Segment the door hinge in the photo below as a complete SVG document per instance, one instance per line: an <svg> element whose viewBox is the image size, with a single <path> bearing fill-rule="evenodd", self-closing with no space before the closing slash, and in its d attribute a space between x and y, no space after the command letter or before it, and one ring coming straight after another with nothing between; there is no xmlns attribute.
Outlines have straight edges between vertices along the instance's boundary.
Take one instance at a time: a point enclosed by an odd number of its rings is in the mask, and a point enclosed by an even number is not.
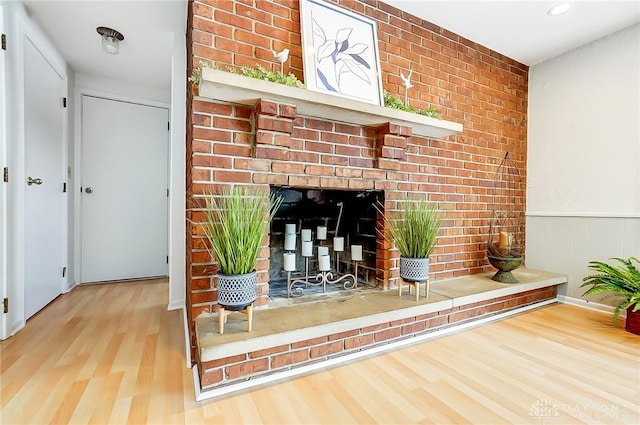
<svg viewBox="0 0 640 425"><path fill-rule="evenodd" d="M2 50L6 50L6 34L2 34L1 37L1 46Z"/></svg>
<svg viewBox="0 0 640 425"><path fill-rule="evenodd" d="M169 264L169 256L166 256L166 263Z"/></svg>
<svg viewBox="0 0 640 425"><path fill-rule="evenodd" d="M166 196L169 197L169 190L167 187L166 192Z"/></svg>
<svg viewBox="0 0 640 425"><path fill-rule="evenodd" d="M63 267L62 272L62 277L65 278L66 276L67 267Z"/></svg>
<svg viewBox="0 0 640 425"><path fill-rule="evenodd" d="M66 193L67 191L67 184L65 181L63 184L63 193Z"/></svg>
<svg viewBox="0 0 640 425"><path fill-rule="evenodd" d="M170 130L170 122L167 122L167 130Z"/></svg>
<svg viewBox="0 0 640 425"><path fill-rule="evenodd" d="M8 182L9 180L9 172L8 167L4 167L3 174L3 182Z"/></svg>
<svg viewBox="0 0 640 425"><path fill-rule="evenodd" d="M67 106L67 98L65 97L64 96L62 100L63 108L66 108Z"/></svg>
<svg viewBox="0 0 640 425"><path fill-rule="evenodd" d="M3 313L5 313L5 314L9 312L9 302L8 298L4 298L3 301Z"/></svg>

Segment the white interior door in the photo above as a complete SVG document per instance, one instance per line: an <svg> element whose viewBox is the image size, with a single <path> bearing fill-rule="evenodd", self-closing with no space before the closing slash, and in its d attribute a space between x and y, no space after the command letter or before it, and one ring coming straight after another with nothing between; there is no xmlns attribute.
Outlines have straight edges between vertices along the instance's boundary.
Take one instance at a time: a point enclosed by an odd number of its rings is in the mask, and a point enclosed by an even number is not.
<svg viewBox="0 0 640 425"><path fill-rule="evenodd" d="M62 274L66 256L65 243L65 196L63 186L65 180L64 167L64 112L62 101L65 91L65 82L27 37L24 44L25 102L25 174L29 179L23 183L25 187L25 319L29 318L61 293L64 280Z"/></svg>
<svg viewBox="0 0 640 425"><path fill-rule="evenodd" d="M162 276L168 275L168 201L168 173L167 158L169 134L167 109L89 96L85 95L82 99L82 160L81 279L82 283Z"/></svg>

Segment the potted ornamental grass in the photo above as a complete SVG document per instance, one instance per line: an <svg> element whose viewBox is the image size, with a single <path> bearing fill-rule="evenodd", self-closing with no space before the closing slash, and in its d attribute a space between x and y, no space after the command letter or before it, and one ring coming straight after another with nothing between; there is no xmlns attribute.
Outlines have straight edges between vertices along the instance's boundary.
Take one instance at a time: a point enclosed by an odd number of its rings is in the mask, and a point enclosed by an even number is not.
<svg viewBox="0 0 640 425"><path fill-rule="evenodd" d="M428 202L423 199L404 199L399 210L385 216L385 221L390 239L400 252L400 277L407 282L423 282L427 280L429 275L430 256L437 242L437 236L443 219L438 209L437 204Z"/></svg>
<svg viewBox="0 0 640 425"><path fill-rule="evenodd" d="M589 286L583 295L605 294L602 300L613 299L618 301L613 313L614 322L617 321L619 315L624 309L627 313L625 327L626 331L636 334L640 334L640 260L634 256L628 259L612 258L618 264L611 264L599 261L589 261L589 268L596 273L584 277L582 287Z"/></svg>
<svg viewBox="0 0 640 425"><path fill-rule="evenodd" d="M207 247L212 257L217 263L219 269L217 274L218 304L228 310L242 310L253 303L257 297L257 275L255 268L265 235L268 234L270 222L281 203L281 199L262 190L240 186L234 186L224 189L220 195L209 194L205 199L205 219L202 226L209 243Z"/></svg>

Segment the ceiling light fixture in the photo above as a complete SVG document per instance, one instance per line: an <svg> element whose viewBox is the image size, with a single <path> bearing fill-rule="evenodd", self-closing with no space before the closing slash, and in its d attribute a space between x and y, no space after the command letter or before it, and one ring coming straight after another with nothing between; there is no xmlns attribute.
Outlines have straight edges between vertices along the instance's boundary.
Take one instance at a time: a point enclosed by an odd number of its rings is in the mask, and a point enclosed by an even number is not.
<svg viewBox="0 0 640 425"><path fill-rule="evenodd" d="M568 3L561 3L554 6L548 10L547 14L550 16L554 16L561 15L565 13L570 9L571 5Z"/></svg>
<svg viewBox="0 0 640 425"><path fill-rule="evenodd" d="M102 37L102 49L106 52L110 54L119 54L119 42L124 40L124 36L116 30L106 27L97 27L96 30Z"/></svg>

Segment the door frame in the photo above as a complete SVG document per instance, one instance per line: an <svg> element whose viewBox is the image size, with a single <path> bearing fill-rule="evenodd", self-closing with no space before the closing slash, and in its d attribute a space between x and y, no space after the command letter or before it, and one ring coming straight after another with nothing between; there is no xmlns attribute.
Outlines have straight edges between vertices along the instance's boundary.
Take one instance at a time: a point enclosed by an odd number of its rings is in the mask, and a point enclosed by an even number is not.
<svg viewBox="0 0 640 425"><path fill-rule="evenodd" d="M163 108L167 110L168 121L171 122L171 108L169 103L155 101L110 93L92 89L84 88L76 88L74 96L75 114L74 127L75 141L73 149L73 155L74 171L71 186L75 193L73 204L74 217L73 224L74 228L73 259L74 269L73 274L75 278L71 285L73 287L81 283L82 269L82 257L81 253L82 245L82 209L81 196L79 196L79 191L81 187L82 153L82 100L83 96L89 96L109 100L131 103L146 106ZM171 189L172 184L170 170L170 161L169 156L171 152L171 138L168 134L167 147L167 187ZM170 198L167 199L167 235L168 239L171 231L171 225L169 212L170 204ZM169 240L168 241L169 251L171 250ZM171 259L171 252L167 253Z"/></svg>
<svg viewBox="0 0 640 425"><path fill-rule="evenodd" d="M8 95L6 88L6 54L0 54L0 130L0 170L3 174L8 159L6 154L7 142L7 136L6 131L7 127L6 110ZM7 297L8 288L7 287L7 238L4 236L0 239L0 300ZM0 183L0 235L6 235L8 230L7 221L7 185L3 180ZM0 311L0 340L5 339L7 332L7 324L6 315ZM9 16L5 12L4 3L0 2L0 34L5 34L5 16Z"/></svg>
<svg viewBox="0 0 640 425"><path fill-rule="evenodd" d="M63 95L68 97L68 80L66 63L55 47L41 30L27 15L21 3L3 3L7 38L11 48L5 51L6 80L5 105L13 106L5 111L6 125L2 148L6 155L6 162L3 166L9 166L9 183L4 183L6 200L2 213L7 226L6 245L2 262L6 268L1 277L3 297L9 297L9 313L3 315L3 322L0 328L0 338L4 339L14 334L26 325L25 310L26 291L25 276L25 230L26 186L24 182L26 178L25 136L24 61L25 39L29 39L61 78L66 89ZM68 165L68 157L65 151L69 144L68 109L63 109L63 161L61 165L64 170ZM69 211L65 202L64 210L62 250L64 262L68 264L68 228L66 218ZM67 277L62 280L60 292L65 292Z"/></svg>

